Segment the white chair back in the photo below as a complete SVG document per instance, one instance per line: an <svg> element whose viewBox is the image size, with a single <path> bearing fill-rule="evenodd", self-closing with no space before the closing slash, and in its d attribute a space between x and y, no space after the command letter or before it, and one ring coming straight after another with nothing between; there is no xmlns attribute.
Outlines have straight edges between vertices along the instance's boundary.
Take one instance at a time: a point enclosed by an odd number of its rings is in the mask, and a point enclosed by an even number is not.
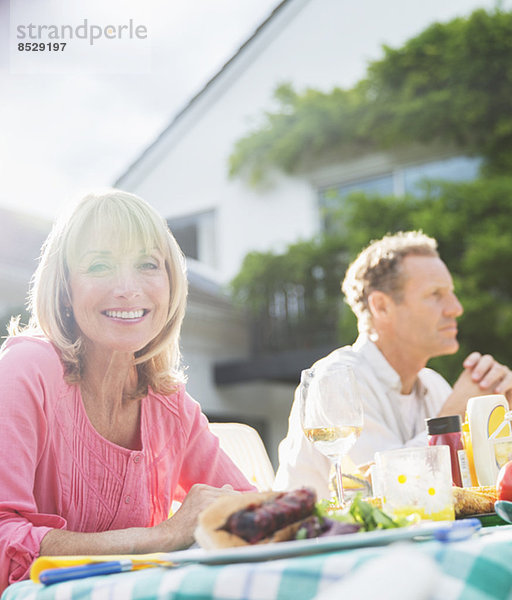
<svg viewBox="0 0 512 600"><path fill-rule="evenodd" d="M210 430L219 438L220 446L253 485L260 491L271 490L274 481L275 473L267 452L259 433L253 428L245 424L239 423L209 423Z"/></svg>

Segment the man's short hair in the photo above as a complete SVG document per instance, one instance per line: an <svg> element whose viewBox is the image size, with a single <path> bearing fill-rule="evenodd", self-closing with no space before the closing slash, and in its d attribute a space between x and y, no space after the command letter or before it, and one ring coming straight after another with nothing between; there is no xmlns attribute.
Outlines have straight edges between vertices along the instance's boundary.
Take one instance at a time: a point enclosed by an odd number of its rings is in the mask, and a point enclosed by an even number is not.
<svg viewBox="0 0 512 600"><path fill-rule="evenodd" d="M402 301L402 294L405 282L401 267L404 259L409 256L439 257L436 240L424 234L420 231L407 231L385 236L381 239L370 243L351 264L347 270L342 285L342 290L349 305L358 319L358 328L361 333L369 333L372 328L368 299L371 292L378 290L390 295L397 302Z"/></svg>

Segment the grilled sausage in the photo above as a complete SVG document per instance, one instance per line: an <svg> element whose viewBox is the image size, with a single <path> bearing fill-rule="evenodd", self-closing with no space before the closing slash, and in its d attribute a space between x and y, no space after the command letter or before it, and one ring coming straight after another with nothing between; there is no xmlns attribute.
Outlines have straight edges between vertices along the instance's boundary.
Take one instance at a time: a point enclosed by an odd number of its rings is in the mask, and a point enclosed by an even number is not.
<svg viewBox="0 0 512 600"><path fill-rule="evenodd" d="M237 511L228 518L222 529L243 539L249 543L254 544L271 535L276 531L304 518L311 515L315 505L316 495L311 489L303 488L289 492L282 492L276 497L260 504L252 503L243 509Z"/></svg>

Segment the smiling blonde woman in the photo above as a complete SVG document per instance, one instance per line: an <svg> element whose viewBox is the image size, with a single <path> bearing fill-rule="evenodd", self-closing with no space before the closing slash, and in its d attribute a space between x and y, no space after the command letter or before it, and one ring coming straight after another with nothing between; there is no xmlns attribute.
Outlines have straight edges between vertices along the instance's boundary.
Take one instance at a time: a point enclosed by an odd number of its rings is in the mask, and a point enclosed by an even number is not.
<svg viewBox="0 0 512 600"><path fill-rule="evenodd" d="M32 285L30 299L32 319L24 331L14 326L0 353L0 431L0 458L5 466L15 454L17 468L0 470L0 589L27 576L31 563L38 555L113 554L165 551L191 545L198 513L219 495L254 489L220 448L216 437L208 431L207 420L197 403L187 394L180 365L179 336L186 305L187 285L183 255L162 218L146 203L132 194L114 190L86 196L66 218L56 224L45 243ZM168 518L172 501L184 502L174 516Z"/></svg>

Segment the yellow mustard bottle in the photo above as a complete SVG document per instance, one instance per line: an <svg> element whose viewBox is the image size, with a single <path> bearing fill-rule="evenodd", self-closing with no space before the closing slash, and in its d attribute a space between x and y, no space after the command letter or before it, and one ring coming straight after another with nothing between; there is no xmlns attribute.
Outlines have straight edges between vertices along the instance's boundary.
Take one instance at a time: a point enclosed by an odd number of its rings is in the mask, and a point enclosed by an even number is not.
<svg viewBox="0 0 512 600"><path fill-rule="evenodd" d="M469 486L463 481L463 487L478 486L478 480L474 464L473 454L473 450L472 446L468 419L467 412L464 421L462 425L462 438L463 444L466 454L467 463L467 467L469 472L470 484Z"/></svg>

